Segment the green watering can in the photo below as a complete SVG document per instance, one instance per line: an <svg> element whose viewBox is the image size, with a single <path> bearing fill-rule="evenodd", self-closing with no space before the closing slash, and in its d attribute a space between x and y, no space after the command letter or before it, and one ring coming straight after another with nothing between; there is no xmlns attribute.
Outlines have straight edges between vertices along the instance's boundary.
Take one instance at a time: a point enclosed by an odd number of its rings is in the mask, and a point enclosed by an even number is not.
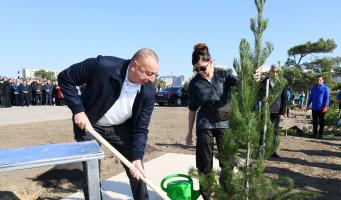
<svg viewBox="0 0 341 200"><path fill-rule="evenodd" d="M161 182L161 188L166 192L168 197L172 200L195 200L200 196L200 192L198 191L193 190L193 181L191 177L187 175L183 174L173 174L164 178ZM167 188L164 187L164 184L167 180L175 178L182 178L181 180L168 181ZM183 180L183 179L184 178L189 179L187 180Z"/></svg>

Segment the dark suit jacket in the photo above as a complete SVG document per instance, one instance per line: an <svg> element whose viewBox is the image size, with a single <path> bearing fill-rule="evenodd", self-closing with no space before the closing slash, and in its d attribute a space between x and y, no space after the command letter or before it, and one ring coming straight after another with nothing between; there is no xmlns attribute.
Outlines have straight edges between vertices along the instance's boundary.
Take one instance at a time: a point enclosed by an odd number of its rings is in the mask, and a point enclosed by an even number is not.
<svg viewBox="0 0 341 200"><path fill-rule="evenodd" d="M120 58L105 56L99 56L96 58L89 58L82 62L73 65L61 72L58 76L59 85L61 86L64 97L67 104L74 114L84 111L87 115L91 123L94 124L107 112L116 101L120 94L130 60L125 60ZM127 134L132 134L132 147L131 151L132 159L134 160L143 158L146 143L149 124L151 115L154 108L155 96L155 87L151 84L141 85L141 90L136 97L133 106L133 113L131 118L124 122L124 127L128 127ZM76 85L81 85L86 83L86 86L80 97L77 93ZM75 126L75 135L76 139L84 135L84 131Z"/></svg>

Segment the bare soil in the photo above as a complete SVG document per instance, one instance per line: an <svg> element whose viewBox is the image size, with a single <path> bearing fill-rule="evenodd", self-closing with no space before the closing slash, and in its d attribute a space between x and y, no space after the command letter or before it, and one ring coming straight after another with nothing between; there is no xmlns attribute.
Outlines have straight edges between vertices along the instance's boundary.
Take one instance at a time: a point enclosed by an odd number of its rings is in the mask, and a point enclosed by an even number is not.
<svg viewBox="0 0 341 200"><path fill-rule="evenodd" d="M318 139L310 137L309 128L311 131L311 125L303 124L303 111L295 110L291 118L285 118L281 124L285 130L295 126L301 129L305 128L305 134L303 136L295 134L295 130L288 130L289 134L281 136L281 141L278 153L281 157L277 159L270 159L267 163L266 173L270 176L286 176L292 178L295 182L295 186L299 188L305 188L321 192L321 196L317 199L341 199L341 138L336 136L326 139ZM80 164L69 164L56 166L24 170L6 173L1 173L0 180L0 199L60 199L69 195L81 189L81 182L82 173L80 169ZM195 146L185 146L185 137L187 133L187 108L183 107L156 107L152 117L148 142L146 150L145 161L152 159L168 152L190 154L195 154ZM73 137L72 124L70 119L63 120L22 124L0 125L0 148L6 148L19 147L46 144L73 142ZM123 168L117 159L104 148L106 157L102 163L101 172L101 180L111 177L123 171Z"/></svg>

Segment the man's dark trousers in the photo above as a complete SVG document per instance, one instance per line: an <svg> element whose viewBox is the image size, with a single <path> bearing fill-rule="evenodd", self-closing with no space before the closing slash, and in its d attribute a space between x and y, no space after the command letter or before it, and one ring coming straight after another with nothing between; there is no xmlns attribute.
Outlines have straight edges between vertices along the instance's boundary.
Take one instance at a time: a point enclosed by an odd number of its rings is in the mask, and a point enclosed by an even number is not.
<svg viewBox="0 0 341 200"><path fill-rule="evenodd" d="M131 162L133 161L130 151L131 147L131 140L132 142L131 136L125 127L120 125L116 126L104 127L96 125L93 125L93 128L118 151ZM146 184L141 180L137 181L134 177L131 176L129 168L122 164L125 169L130 182L131 189L134 199L135 200L149 200L148 193ZM85 200L89 200L88 193L87 180L86 177L83 183L83 189ZM82 141L93 140L92 136L87 135L76 141ZM86 162L82 162L83 168L83 173L87 173Z"/></svg>
<svg viewBox="0 0 341 200"><path fill-rule="evenodd" d="M314 137L322 138L324 127L324 119L325 113L322 112L322 110L314 110L312 111L313 123L313 129ZM319 125L319 132L317 131L318 127L318 123Z"/></svg>
<svg viewBox="0 0 341 200"><path fill-rule="evenodd" d="M279 119L280 114L278 113L270 113L270 119L274 126L274 132L273 145L277 144L278 143L279 127L280 120Z"/></svg>

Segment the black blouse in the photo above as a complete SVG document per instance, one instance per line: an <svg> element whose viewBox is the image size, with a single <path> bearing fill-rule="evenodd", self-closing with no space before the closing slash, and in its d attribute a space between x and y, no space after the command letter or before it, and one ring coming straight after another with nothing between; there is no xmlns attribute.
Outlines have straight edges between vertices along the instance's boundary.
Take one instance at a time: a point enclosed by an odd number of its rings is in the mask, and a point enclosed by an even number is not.
<svg viewBox="0 0 341 200"><path fill-rule="evenodd" d="M231 87L237 85L237 78L225 70L215 68L213 78L209 81L203 78L198 74L190 81L189 88L189 103L188 107L191 111L195 111L199 109L197 116L197 123L196 125L197 129L228 128L228 121L223 121L219 122L215 121L215 117L213 115L215 108L225 105L229 101L230 97Z"/></svg>

